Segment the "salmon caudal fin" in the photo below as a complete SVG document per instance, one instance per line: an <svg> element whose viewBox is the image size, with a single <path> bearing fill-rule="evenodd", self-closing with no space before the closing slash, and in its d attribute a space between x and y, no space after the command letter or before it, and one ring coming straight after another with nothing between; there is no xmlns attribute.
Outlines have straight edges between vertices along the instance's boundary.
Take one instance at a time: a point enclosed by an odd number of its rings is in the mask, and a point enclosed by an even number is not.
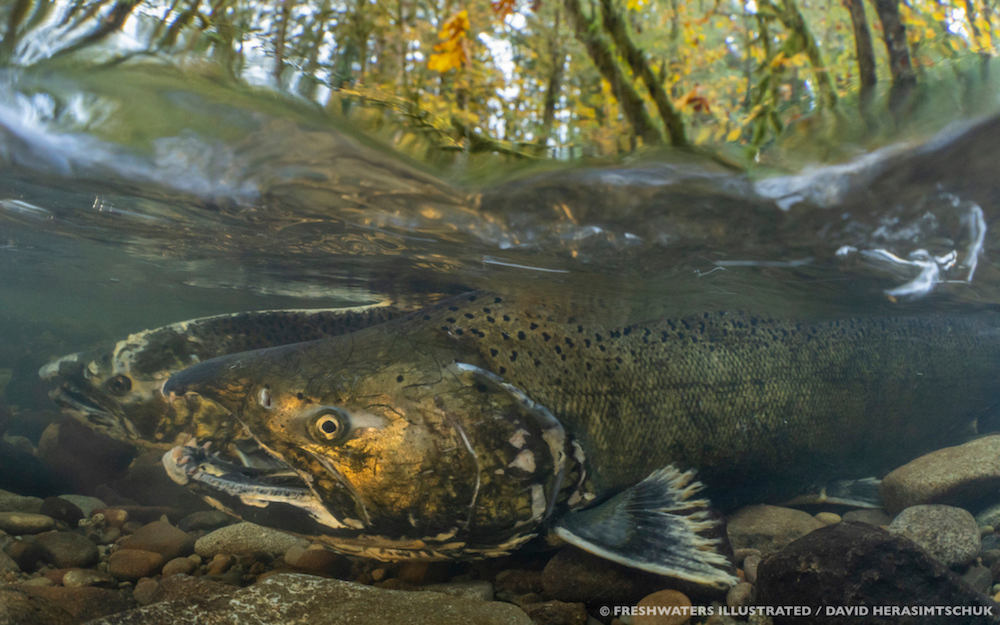
<svg viewBox="0 0 1000 625"><path fill-rule="evenodd" d="M708 537L717 524L708 514L708 500L693 498L703 487L691 471L682 473L671 465L655 472L638 484L597 506L565 515L554 528L555 534L572 544L593 554L629 567L713 586L731 586L738 582L729 559L717 551L720 539Z"/></svg>

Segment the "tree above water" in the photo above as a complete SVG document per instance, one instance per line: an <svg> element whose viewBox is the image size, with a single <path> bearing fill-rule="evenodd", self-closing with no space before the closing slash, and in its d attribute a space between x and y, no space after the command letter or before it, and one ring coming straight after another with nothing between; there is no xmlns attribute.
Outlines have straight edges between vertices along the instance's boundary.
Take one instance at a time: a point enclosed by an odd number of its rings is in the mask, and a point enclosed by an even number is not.
<svg viewBox="0 0 1000 625"><path fill-rule="evenodd" d="M184 63L209 61L228 79L284 91L323 107L332 116L345 116L405 150L419 142L446 159L473 153L492 153L515 159L613 155L666 144L686 149L699 145L737 157L766 158L775 147L806 146L820 157L837 157L843 143L883 143L916 124L939 126L955 118L989 110L995 15L989 0L745 0L386 0L13 0L0 6L0 63L27 66L75 55L103 65L156 56Z"/></svg>

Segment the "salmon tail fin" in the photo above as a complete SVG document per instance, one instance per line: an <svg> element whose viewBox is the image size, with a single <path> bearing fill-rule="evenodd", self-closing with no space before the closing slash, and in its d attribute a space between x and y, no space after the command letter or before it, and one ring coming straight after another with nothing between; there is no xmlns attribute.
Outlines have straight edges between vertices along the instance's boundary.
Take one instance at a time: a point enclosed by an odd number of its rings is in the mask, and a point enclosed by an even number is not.
<svg viewBox="0 0 1000 625"><path fill-rule="evenodd" d="M853 480L838 480L812 490L783 503L784 506L827 504L832 504L852 506L864 508L881 508L879 493L881 480L873 477Z"/></svg>
<svg viewBox="0 0 1000 625"><path fill-rule="evenodd" d="M703 485L694 479L694 471L682 472L671 466L655 472L641 482L597 506L567 514L554 527L555 534L570 543L598 556L633 568L713 586L727 587L737 583L732 563L719 550L722 540L711 536L719 531L719 523L710 516L708 500L695 498Z"/></svg>

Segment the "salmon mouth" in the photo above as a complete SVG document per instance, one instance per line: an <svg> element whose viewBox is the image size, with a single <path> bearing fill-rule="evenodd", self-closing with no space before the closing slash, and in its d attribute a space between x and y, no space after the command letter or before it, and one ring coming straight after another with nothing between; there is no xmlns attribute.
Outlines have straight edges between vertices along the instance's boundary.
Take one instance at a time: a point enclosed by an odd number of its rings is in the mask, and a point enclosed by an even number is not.
<svg viewBox="0 0 1000 625"><path fill-rule="evenodd" d="M362 525L351 519L338 518L309 486L300 474L284 461L251 439L242 440L240 446L230 446L231 454L212 450L211 440L200 444L195 438L184 445L174 447L164 454L162 461L168 476L177 483L194 489L228 512L244 518L257 516L257 512L270 507L284 512L284 521L298 533L354 531L362 529ZM298 511L300 519L295 519L291 510Z"/></svg>
<svg viewBox="0 0 1000 625"><path fill-rule="evenodd" d="M70 382L65 382L49 392L49 397L59 406L65 409L69 415L93 427L103 430L119 431L135 439L138 435L131 421L115 410L109 408L101 404L98 398Z"/></svg>

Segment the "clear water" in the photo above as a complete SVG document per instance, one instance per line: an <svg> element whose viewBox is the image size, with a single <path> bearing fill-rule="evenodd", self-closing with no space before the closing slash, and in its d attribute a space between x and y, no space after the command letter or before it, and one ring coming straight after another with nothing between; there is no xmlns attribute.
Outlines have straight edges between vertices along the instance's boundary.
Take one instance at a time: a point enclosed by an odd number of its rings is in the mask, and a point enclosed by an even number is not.
<svg viewBox="0 0 1000 625"><path fill-rule="evenodd" d="M538 290L614 302L625 318L717 307L790 311L817 316L892 310L962 310L995 305L1000 299L996 246L998 121L955 127L925 146L894 146L840 166L812 169L793 176L755 180L692 156L595 168L578 167L515 175L486 187L447 181L414 164L337 125L306 105L156 64L125 64L99 70L67 65L40 70L5 70L0 79L0 370L9 370L3 402L24 411L53 409L35 372L52 358L117 340L132 332L198 316L242 310L340 306L390 299L420 303L468 289Z"/></svg>

